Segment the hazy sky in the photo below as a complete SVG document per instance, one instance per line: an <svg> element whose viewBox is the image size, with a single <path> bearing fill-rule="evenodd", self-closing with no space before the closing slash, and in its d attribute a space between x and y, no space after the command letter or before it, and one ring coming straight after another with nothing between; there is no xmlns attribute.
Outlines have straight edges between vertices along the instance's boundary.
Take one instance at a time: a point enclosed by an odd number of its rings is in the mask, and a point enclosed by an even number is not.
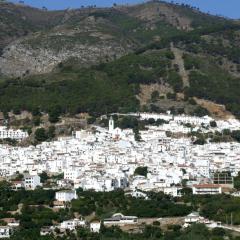
<svg viewBox="0 0 240 240"><path fill-rule="evenodd" d="M69 7L74 8L78 8L82 6L92 5L103 6L112 6L113 3L124 4L129 3L127 4L132 4L136 3L143 2L143 0L25 0L24 2L29 5L35 6L36 7L40 7L44 6L51 10L56 9L64 9ZM183 3L189 4L200 8L202 11L209 12L215 14L220 14L232 18L240 18L240 0L174 0L174 2ZM17 2L20 0L12 0L12 2ZM165 1L171 1L167 0Z"/></svg>

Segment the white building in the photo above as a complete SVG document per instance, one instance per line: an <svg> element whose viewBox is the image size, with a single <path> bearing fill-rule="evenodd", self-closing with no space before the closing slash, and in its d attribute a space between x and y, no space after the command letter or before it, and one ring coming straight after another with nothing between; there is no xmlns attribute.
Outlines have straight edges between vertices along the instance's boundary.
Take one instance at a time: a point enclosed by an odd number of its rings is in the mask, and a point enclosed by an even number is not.
<svg viewBox="0 0 240 240"><path fill-rule="evenodd" d="M238 191L231 194L231 195L235 197L240 197L240 191Z"/></svg>
<svg viewBox="0 0 240 240"><path fill-rule="evenodd" d="M55 193L55 198L57 201L66 202L70 202L74 199L77 199L77 196L76 191L68 190L63 190L65 191L60 191Z"/></svg>
<svg viewBox="0 0 240 240"><path fill-rule="evenodd" d="M193 190L193 194L200 195L211 194L209 195L221 194L222 192L222 187L220 185L214 184L200 184L198 185L193 185L192 190Z"/></svg>
<svg viewBox="0 0 240 240"><path fill-rule="evenodd" d="M12 233L12 228L9 226L0 226L0 238L10 238L10 237Z"/></svg>
<svg viewBox="0 0 240 240"><path fill-rule="evenodd" d="M57 185L61 188L71 188L72 186L72 181L67 179L59 179L61 180L57 180Z"/></svg>
<svg viewBox="0 0 240 240"><path fill-rule="evenodd" d="M16 228L20 226L20 220L16 220L15 218L4 218L0 220L4 222L8 225L7 226L14 228Z"/></svg>
<svg viewBox="0 0 240 240"><path fill-rule="evenodd" d="M136 190L133 190L133 191L125 193L125 195L129 195L136 198L142 198L146 200L148 199L148 197L146 193Z"/></svg>
<svg viewBox="0 0 240 240"><path fill-rule="evenodd" d="M111 218L104 219L104 225L122 225L137 224L138 222L138 218L135 216L124 216L124 215L120 213L118 213L114 214Z"/></svg>
<svg viewBox="0 0 240 240"><path fill-rule="evenodd" d="M92 221L90 224L90 231L92 232L96 232L96 233L100 232L101 224L101 222L96 220L97 221Z"/></svg>
<svg viewBox="0 0 240 240"><path fill-rule="evenodd" d="M201 220L203 219L199 214L198 212L193 212L191 213L185 217L184 221L186 221L184 222L190 224L194 223L197 223Z"/></svg>
<svg viewBox="0 0 240 240"><path fill-rule="evenodd" d="M19 190L24 188L24 182L22 181L14 181L10 184L12 184L12 190Z"/></svg>
<svg viewBox="0 0 240 240"><path fill-rule="evenodd" d="M80 173L79 169L75 169L69 168L71 169L65 169L64 172L64 179L75 181L80 175Z"/></svg>
<svg viewBox="0 0 240 240"><path fill-rule="evenodd" d="M180 134L178 138L170 137L166 137L166 130L177 133L185 132L192 128L185 126L185 123L190 123L202 132L216 131L216 128L212 129L207 118L199 118L188 116L178 116L155 114L154 115L146 113L132 115L144 119L154 118L166 120L165 124L157 126L148 126L141 132L142 142L135 142L132 130L128 129L122 130L114 127L114 123L111 119L108 130L98 126L94 126L94 130L82 130L75 133L75 137L66 137L50 142L44 142L36 146L21 147L16 145L16 147L0 144L0 177L8 177L13 175L17 172L21 173L28 171L30 175L37 175L42 172L45 171L51 174L56 174L65 173L65 179L57 182L59 188L72 189L73 183L75 189L80 187L85 190L104 191L112 191L119 188L135 191L137 189L141 191L162 191L177 197L179 189L174 186L181 186L182 180L189 180L187 184L191 187L195 184L213 182L209 179L214 172L230 171L232 176L236 176L240 170L240 143L233 142L223 143L214 143L210 142L204 145L194 145L191 138L185 134ZM209 194L220 193L219 188L211 190L197 187L194 187L195 194ZM141 166L148 166L148 173L146 177L140 176L134 176L134 170ZM217 124L220 132L223 128L228 128L229 122L225 121L221 124ZM238 120L231 123L232 129L239 128L240 124ZM16 190L22 187L21 183L15 182L12 186ZM71 197L65 196L59 198L64 200L71 201L75 194ZM58 202L57 207L66 207L66 202ZM141 193L136 193L135 197L143 197Z"/></svg>
<svg viewBox="0 0 240 240"><path fill-rule="evenodd" d="M19 130L7 129L6 127L0 126L0 139L5 139L9 138L12 139L21 140L28 137L28 133L18 129Z"/></svg>
<svg viewBox="0 0 240 240"><path fill-rule="evenodd" d="M123 133L122 129L118 128L120 127L115 128L114 121L112 117L112 115L109 120L109 125L108 130L110 131L108 131L111 135L113 139L118 139L118 140L123 137Z"/></svg>
<svg viewBox="0 0 240 240"><path fill-rule="evenodd" d="M111 115L109 122L109 133L113 133L114 127L114 121Z"/></svg>
<svg viewBox="0 0 240 240"><path fill-rule="evenodd" d="M42 186L41 182L40 181L40 177L37 175L33 175L25 174L24 179L24 185L25 189L29 190L33 190L37 188L35 187Z"/></svg>
<svg viewBox="0 0 240 240"><path fill-rule="evenodd" d="M180 191L182 188L178 187L174 187L174 186L172 187L167 187L163 188L163 190L164 194L173 196L174 197L179 197L181 196Z"/></svg>
<svg viewBox="0 0 240 240"><path fill-rule="evenodd" d="M71 230L75 230L76 228L82 226L80 227L84 227L86 225L86 221L83 219L73 219L71 220L63 221L60 225L60 229L67 230L65 229Z"/></svg>
<svg viewBox="0 0 240 240"><path fill-rule="evenodd" d="M40 236L46 236L51 234L53 230L52 227L45 227L41 228L40 232Z"/></svg>

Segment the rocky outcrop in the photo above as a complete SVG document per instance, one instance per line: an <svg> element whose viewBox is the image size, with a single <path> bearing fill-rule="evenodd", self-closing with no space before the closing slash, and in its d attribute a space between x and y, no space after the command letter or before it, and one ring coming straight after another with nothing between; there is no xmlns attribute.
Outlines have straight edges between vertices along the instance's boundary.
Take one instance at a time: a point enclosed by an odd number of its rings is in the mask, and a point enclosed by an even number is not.
<svg viewBox="0 0 240 240"><path fill-rule="evenodd" d="M77 60L81 66L89 66L97 63L115 59L120 57L130 52L134 47L134 43L126 36L124 36L106 20L102 18L96 18L92 16L86 16L76 20L75 18L46 31L40 31L21 38L11 43L3 50L2 56L0 56L0 73L7 76L15 77L19 77L31 74L39 74L51 72L59 63L64 62L71 58L77 59Z"/></svg>
<svg viewBox="0 0 240 240"><path fill-rule="evenodd" d="M117 43L113 41L106 41L94 45L84 44L77 44L69 48L63 46L63 48L59 50L48 48L34 48L21 43L22 42L16 42L12 44L5 49L2 57L0 57L0 70L3 75L12 76L16 77L31 74L40 74L50 72L60 63L66 61L70 58L77 58L80 64L84 66L95 64L101 61L107 60L111 60L119 57L127 53L130 49L124 47Z"/></svg>

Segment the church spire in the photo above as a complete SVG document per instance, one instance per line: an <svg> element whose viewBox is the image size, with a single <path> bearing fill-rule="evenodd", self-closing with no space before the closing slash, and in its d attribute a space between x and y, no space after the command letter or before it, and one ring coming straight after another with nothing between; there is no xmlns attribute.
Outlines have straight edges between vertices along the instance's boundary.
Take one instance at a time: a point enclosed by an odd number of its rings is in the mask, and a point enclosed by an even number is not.
<svg viewBox="0 0 240 240"><path fill-rule="evenodd" d="M109 120L109 133L112 133L114 129L114 121L112 115Z"/></svg>

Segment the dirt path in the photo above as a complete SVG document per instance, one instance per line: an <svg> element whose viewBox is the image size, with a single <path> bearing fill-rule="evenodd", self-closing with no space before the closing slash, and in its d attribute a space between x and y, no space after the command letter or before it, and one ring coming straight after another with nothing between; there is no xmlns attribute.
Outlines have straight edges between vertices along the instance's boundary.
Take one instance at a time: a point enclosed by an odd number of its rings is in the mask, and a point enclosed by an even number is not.
<svg viewBox="0 0 240 240"><path fill-rule="evenodd" d="M181 75L183 82L183 86L185 87L189 87L189 77L187 71L185 69L183 57L183 52L179 49L174 47L172 43L171 45L171 50L174 54L175 58L173 61L173 64L177 64L179 67L179 74Z"/></svg>

